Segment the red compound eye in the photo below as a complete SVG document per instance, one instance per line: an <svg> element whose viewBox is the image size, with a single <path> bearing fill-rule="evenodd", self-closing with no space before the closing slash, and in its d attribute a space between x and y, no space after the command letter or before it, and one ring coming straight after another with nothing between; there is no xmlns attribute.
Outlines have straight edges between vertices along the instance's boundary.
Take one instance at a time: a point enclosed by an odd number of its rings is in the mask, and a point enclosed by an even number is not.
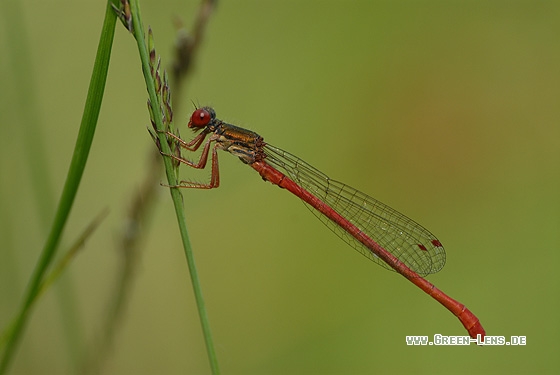
<svg viewBox="0 0 560 375"><path fill-rule="evenodd" d="M191 117L189 122L188 125L189 128L201 128L207 126L211 119L211 115L210 114L206 109L202 108L195 110Z"/></svg>

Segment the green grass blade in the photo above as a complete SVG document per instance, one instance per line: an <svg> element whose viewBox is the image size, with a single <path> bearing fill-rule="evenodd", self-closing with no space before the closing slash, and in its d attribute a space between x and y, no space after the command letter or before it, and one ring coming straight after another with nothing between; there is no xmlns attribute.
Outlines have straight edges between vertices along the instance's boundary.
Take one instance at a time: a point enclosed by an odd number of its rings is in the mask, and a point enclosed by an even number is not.
<svg viewBox="0 0 560 375"><path fill-rule="evenodd" d="M6 30L10 30L10 37L5 39L7 48L7 56L3 56L8 63L10 80L16 83L14 88L3 87L14 102L9 110L17 112L17 123L6 121L5 126L21 132L28 145L23 153L25 164L29 169L31 198L34 202L37 217L40 223L40 238L46 238L48 234L55 213L57 197L52 183L51 167L48 163L49 158L47 154L45 137L37 90L37 80L35 76L31 48L30 29L26 26L25 7L19 0L0 1L0 14ZM54 290L59 305L62 334L64 338L64 344L73 368L77 370L85 341L85 333L81 325L82 316L79 311L71 275L67 276L59 282ZM15 274L18 267L8 267L12 253L19 251L8 244L3 244L6 251L2 259L6 267L12 274L10 278L15 290L22 290L14 282L22 277ZM7 202L2 202L4 215ZM3 115L9 112L2 110Z"/></svg>
<svg viewBox="0 0 560 375"><path fill-rule="evenodd" d="M15 324L10 332L0 364L0 375L5 373L14 356L16 348L30 313L30 308L39 291L45 273L53 259L72 206L83 174L95 131L106 81L116 21L117 17L111 6L111 1L108 0L105 17L92 76L81 123L70 167L51 230L29 283L23 303L17 316Z"/></svg>

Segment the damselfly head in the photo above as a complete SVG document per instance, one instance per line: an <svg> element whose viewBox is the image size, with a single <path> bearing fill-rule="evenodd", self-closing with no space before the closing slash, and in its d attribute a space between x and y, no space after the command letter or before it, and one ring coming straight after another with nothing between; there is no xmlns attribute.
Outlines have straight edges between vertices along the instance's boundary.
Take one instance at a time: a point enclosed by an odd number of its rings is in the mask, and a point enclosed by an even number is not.
<svg viewBox="0 0 560 375"><path fill-rule="evenodd" d="M215 112L212 108L208 107L204 107L195 110L191 116L190 121L189 119L188 127L196 131L207 126L216 116Z"/></svg>

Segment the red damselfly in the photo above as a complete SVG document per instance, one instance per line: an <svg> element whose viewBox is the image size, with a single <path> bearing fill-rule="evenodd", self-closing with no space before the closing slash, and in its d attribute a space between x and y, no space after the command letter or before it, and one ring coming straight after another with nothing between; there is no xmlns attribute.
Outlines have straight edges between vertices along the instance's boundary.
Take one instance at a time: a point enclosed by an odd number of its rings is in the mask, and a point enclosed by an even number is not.
<svg viewBox="0 0 560 375"><path fill-rule="evenodd" d="M299 158L267 143L256 133L224 122L216 118L215 112L210 106L194 110L187 127L199 133L193 140L186 142L173 133L167 132L169 139L189 151L197 151L204 142L202 154L198 162L193 162L178 154L169 156L177 161L198 169L204 169L211 151L211 179L207 184L184 181L174 187L208 189L219 187L218 149L228 151L257 171L263 179L289 191L300 198L316 216L341 238L369 259L386 268L396 271L443 305L458 318L474 339L479 334L484 338L485 332L478 318L464 305L448 296L422 277L439 271L445 265L445 251L440 241L424 227L388 206L347 185L332 179Z"/></svg>

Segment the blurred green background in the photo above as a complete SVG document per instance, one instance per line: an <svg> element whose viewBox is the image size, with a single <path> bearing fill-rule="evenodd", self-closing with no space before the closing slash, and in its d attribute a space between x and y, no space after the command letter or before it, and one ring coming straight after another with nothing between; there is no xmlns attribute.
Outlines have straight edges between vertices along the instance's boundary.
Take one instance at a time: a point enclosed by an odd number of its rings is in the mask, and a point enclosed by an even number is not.
<svg viewBox="0 0 560 375"><path fill-rule="evenodd" d="M192 76L174 117L184 136L192 103L215 106L219 118L258 132L270 143L294 153L331 176L369 194L420 222L438 236L447 249L447 266L429 280L477 314L489 335L526 335L526 347L408 347L405 335L467 334L454 316L403 278L369 262L331 233L294 196L263 181L254 171L227 154L220 153L221 188L211 191L183 191L188 221L221 369L224 374L517 373L559 373L559 352L560 170L560 3L555 1L475 2L413 1L221 1L211 20ZM41 208L52 214L64 181L77 134L105 10L105 2L47 1L2 1L0 8L0 102L2 137L0 164L0 327L5 327L15 314L50 225L39 218ZM118 24L105 96L91 154L63 241L67 247L105 206L111 213L73 263L63 279L41 299L34 310L11 370L15 374L73 374L61 309L77 312L77 337L88 341L72 346L75 352L87 350L99 335L121 268L118 247L131 197L140 186L153 144L147 133L146 92L134 39ZM143 227L142 250L129 300L109 355L102 367L103 374L208 374L209 368L173 209L167 191L163 186L148 226ZM190 28L198 1L141 1L144 25L152 25L163 67L170 65L175 34L173 16L180 16ZM52 190L37 200L32 187L36 173L44 173ZM76 294L74 306L61 305L61 295ZM183 173L205 181L209 173ZM37 171L39 156L49 168Z"/></svg>

